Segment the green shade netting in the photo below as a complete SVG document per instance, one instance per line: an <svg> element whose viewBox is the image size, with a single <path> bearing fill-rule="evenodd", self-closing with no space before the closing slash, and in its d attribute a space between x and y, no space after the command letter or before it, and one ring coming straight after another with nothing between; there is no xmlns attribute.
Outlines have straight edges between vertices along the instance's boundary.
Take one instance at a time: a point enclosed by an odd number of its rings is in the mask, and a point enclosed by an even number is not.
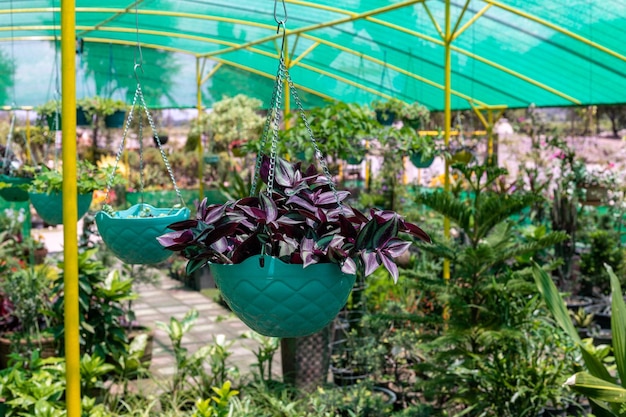
<svg viewBox="0 0 626 417"><path fill-rule="evenodd" d="M78 57L77 88L78 96L105 95L129 100L137 83L133 71L137 40L136 21L143 52L144 70L141 81L151 107L183 108L196 106L196 60L206 76L216 65L221 65L202 86L204 106L224 97L242 93L260 98L267 106L277 65L277 39L273 1L142 0L137 3L137 14L132 0L95 1L76 0L77 37L84 40L84 49ZM596 104L626 104L626 2L622 0L458 0L450 3L452 26L458 34L452 41L452 104L454 109L467 109L472 105L525 107L533 103L539 107ZM441 31L445 28L445 0L381 1L287 1L287 45L293 65L290 71L306 107L322 104L327 98L362 103L393 96L408 102L418 101L432 110L444 109L444 49ZM38 105L55 96L58 73L58 40L60 36L60 0L0 0L0 102L4 105Z"/></svg>

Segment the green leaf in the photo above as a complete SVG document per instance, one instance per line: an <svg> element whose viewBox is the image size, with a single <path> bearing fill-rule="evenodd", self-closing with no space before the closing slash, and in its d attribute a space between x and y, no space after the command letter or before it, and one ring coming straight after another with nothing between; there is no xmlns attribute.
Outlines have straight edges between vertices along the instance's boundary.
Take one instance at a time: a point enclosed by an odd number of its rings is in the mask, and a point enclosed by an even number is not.
<svg viewBox="0 0 626 417"><path fill-rule="evenodd" d="M575 391L598 401L604 401L612 403L621 403L626 402L626 389L616 384L611 383L585 372L581 372L572 376L565 384Z"/></svg>
<svg viewBox="0 0 626 417"><path fill-rule="evenodd" d="M610 277L612 298L611 309L611 325L614 354L619 375L622 386L626 386L626 304L623 297L621 287L619 280L609 265L605 264L605 267Z"/></svg>
<svg viewBox="0 0 626 417"><path fill-rule="evenodd" d="M549 310L552 314L557 323L576 343L581 351L585 363L590 373L595 376L609 382L613 382L614 380L600 360L600 359L587 350L583 345L577 331L570 318L566 305L557 288L549 275L535 262L533 261L532 270L538 289L542 296Z"/></svg>

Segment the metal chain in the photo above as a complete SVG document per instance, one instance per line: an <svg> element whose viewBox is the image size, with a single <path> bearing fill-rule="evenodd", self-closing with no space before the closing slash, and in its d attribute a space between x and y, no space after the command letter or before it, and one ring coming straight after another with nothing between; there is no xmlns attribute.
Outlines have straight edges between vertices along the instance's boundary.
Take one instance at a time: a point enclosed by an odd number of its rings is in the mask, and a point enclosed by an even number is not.
<svg viewBox="0 0 626 417"><path fill-rule="evenodd" d="M251 187L250 196L254 196L256 193L256 189L262 161L263 150L265 149L271 121L270 113L268 112L263 130L261 136L260 141L259 150L257 154L256 160ZM277 86L275 82L273 89L272 97L270 103L270 112L272 111L273 107L273 103L275 102L277 93Z"/></svg>
<svg viewBox="0 0 626 417"><path fill-rule="evenodd" d="M138 131L139 153L139 163L140 185L140 197L141 205L145 204L144 203L144 169L143 146L143 128L144 124L143 122L143 118L139 113L138 122Z"/></svg>
<svg viewBox="0 0 626 417"><path fill-rule="evenodd" d="M281 55L273 89L272 97L270 103L269 110L263 130L261 135L259 151L257 155L250 195L253 196L256 194L256 189L259 177L263 153L267 143L267 138L270 133L270 126L272 130L272 137L270 159L270 173L271 177L270 196L273 191L273 184L275 161L277 151L278 121L283 90L283 72L284 62L281 48ZM272 161L271 157L272 153L274 156ZM270 182L268 177L268 183Z"/></svg>
<svg viewBox="0 0 626 417"><path fill-rule="evenodd" d="M108 204L108 199L110 191L117 169L123 151L125 147L126 140L128 135L129 128L133 118L134 113L139 90L136 90L133 100L129 115L126 121L120 144L117 151L115 160L114 167L107 181L107 188L105 198L105 204Z"/></svg>
<svg viewBox="0 0 626 417"><path fill-rule="evenodd" d="M161 141L158 135L154 122L146 104L140 85L138 85L137 88L143 109L145 113L152 131L152 135L156 141L171 181L174 187L176 193L184 208L186 206L185 202L178 187L175 179L173 173L172 169L162 146Z"/></svg>
<svg viewBox="0 0 626 417"><path fill-rule="evenodd" d="M288 71L284 65L284 61L281 61L287 82L288 82L289 90L296 104L296 107L300 117L302 120L309 135L310 140L314 147L316 158L317 158L332 191L337 203L343 215L343 205L340 200L330 172L326 163L324 156L319 147L316 139L308 121L300 99L294 84Z"/></svg>
<svg viewBox="0 0 626 417"><path fill-rule="evenodd" d="M280 112L283 89L284 73L284 61L281 55L276 81L278 88L276 99L271 113L272 119L272 132L270 156L268 179L267 195L271 197L273 192L274 178L277 154L278 133L280 126Z"/></svg>

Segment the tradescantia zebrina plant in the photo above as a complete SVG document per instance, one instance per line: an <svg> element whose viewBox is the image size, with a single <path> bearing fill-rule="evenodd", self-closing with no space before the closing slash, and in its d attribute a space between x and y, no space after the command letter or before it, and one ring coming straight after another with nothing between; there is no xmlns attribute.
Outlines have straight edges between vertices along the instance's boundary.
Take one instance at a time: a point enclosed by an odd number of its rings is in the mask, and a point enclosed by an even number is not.
<svg viewBox="0 0 626 417"><path fill-rule="evenodd" d="M312 264L325 263L337 263L344 274L355 274L359 268L366 277L383 264L396 282L399 273L394 259L407 250L411 243L398 237L403 233L428 242L430 238L420 227L405 220L395 212L372 209L366 214L343 203L349 193L345 191L335 191L328 179L316 171L314 164L302 171L300 162L293 164L278 158L275 167L273 192L270 196L263 191L257 195L221 205L207 205L206 198L198 207L196 219L177 222L169 226L173 231L159 237L159 242L167 249L181 252L189 261L187 268L189 273L209 262L220 264L237 264L254 255L274 256L288 264L302 264L304 268ZM260 170L260 178L267 186L270 169L269 158L264 156Z"/></svg>

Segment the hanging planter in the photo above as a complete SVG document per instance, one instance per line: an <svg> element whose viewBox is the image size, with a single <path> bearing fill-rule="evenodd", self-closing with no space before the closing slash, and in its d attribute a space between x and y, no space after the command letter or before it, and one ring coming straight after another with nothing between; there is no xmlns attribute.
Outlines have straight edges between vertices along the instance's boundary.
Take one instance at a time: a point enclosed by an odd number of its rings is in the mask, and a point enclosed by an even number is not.
<svg viewBox="0 0 626 417"><path fill-rule="evenodd" d="M278 337L301 337L315 333L330 323L345 304L355 281L355 275L342 273L338 265L329 263L311 265L305 268L298 264L287 264L275 257L255 255L236 265L230 264L211 264L210 268L218 288L231 309L253 330L264 335Z"/></svg>
<svg viewBox="0 0 626 417"><path fill-rule="evenodd" d="M435 155L426 155L421 152L412 152L409 156L411 163L417 168L427 168L431 166L434 160Z"/></svg>
<svg viewBox="0 0 626 417"><path fill-rule="evenodd" d="M473 154L470 150L465 148L450 151L450 153L448 157L448 161L450 164L457 163L461 164L466 165L473 159Z"/></svg>
<svg viewBox="0 0 626 417"><path fill-rule="evenodd" d="M426 241L431 239L418 226L407 222L394 212L372 209L365 214L343 203L349 193L336 189L324 158L312 134L309 138L323 173L317 172L314 164L305 169L300 162L292 164L277 156L280 106L284 84L288 85L300 115L305 113L281 54L265 128L262 134L249 197L219 205L208 205L206 198L198 205L196 218L169 225L170 232L159 237L158 241L167 249L182 253L188 260L187 275L209 263L218 287L233 310L247 325L266 336L297 337L314 333L329 323L344 305L358 272L365 278L383 264L395 281L399 277L395 259L412 244L399 238L399 234L406 233ZM266 185L262 192L256 193L260 181ZM270 151L269 156L262 153L267 147Z"/></svg>
<svg viewBox="0 0 626 417"><path fill-rule="evenodd" d="M76 120L76 125L79 126L87 126L91 125L91 119L90 115L86 110L81 107L77 107Z"/></svg>
<svg viewBox="0 0 626 417"><path fill-rule="evenodd" d="M45 116L46 120L46 123L50 131L54 131L61 130L62 128L62 120L60 111L59 113L53 112L55 113L48 114Z"/></svg>
<svg viewBox="0 0 626 417"><path fill-rule="evenodd" d="M125 114L126 114L124 110L117 110L111 114L105 116L104 120L106 128L123 128L125 119Z"/></svg>
<svg viewBox="0 0 626 417"><path fill-rule="evenodd" d="M39 216L43 219L45 223L52 225L63 224L63 197L62 192L54 191L49 193L43 193L33 192L29 193L30 199ZM78 219L82 218L88 211L92 201L93 196L93 192L83 194L78 194L77 201Z"/></svg>
<svg viewBox="0 0 626 417"><path fill-rule="evenodd" d="M98 230L104 242L114 255L124 262L130 264L153 264L161 262L170 257L172 253L164 249L158 242L156 238L166 232L168 224L188 219L190 213L188 208L173 209L169 208L156 208L148 204L136 204L128 209L109 213L104 211L99 211L96 215L95 219Z"/></svg>
<svg viewBox="0 0 626 417"><path fill-rule="evenodd" d="M393 124L396 118L396 113L388 110L381 109L377 109L376 111L375 109L376 119L381 125L385 126L389 126Z"/></svg>
<svg viewBox="0 0 626 417"><path fill-rule="evenodd" d="M107 203L119 161L124 149L127 137L128 129L125 130L117 153L117 157L108 181L104 208L96 214L95 220L99 232L104 242L117 258L128 264L153 264L162 262L172 255L160 245L156 238L166 232L168 225L177 222L186 221L189 217L190 211L185 207L185 202L175 181L172 170L162 146L163 142L158 134L152 118L150 116L139 83L136 89L132 107L130 109L127 122L130 126L135 114L135 103L141 103L140 114L138 118L139 132L143 132L144 112L147 116L153 139L160 152L162 158L177 197L183 207L157 208L143 202L144 185L143 181L144 173L140 171L139 193L141 197L140 203L136 204L125 210L116 211ZM139 152L143 154L143 137L139 136L138 140L140 145Z"/></svg>
<svg viewBox="0 0 626 417"><path fill-rule="evenodd" d="M6 202L23 202L29 199L28 191L23 186L30 184L33 178L11 176L7 175L0 175L0 190L0 195Z"/></svg>

